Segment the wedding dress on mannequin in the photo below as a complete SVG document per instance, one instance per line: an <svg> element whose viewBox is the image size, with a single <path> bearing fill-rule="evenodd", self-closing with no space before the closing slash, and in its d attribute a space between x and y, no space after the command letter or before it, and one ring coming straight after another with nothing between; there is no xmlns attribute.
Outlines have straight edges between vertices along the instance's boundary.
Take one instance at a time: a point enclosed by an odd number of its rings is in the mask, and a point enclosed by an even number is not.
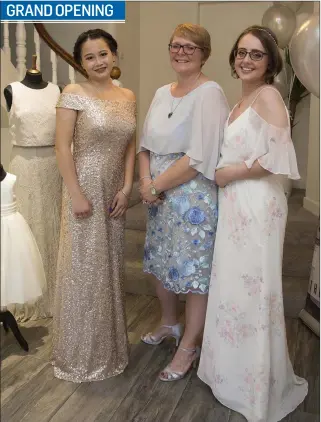
<svg viewBox="0 0 321 422"><path fill-rule="evenodd" d="M42 257L48 287L46 293L32 306L16 306L10 310L18 321L51 317L55 285L59 238L62 194L62 180L57 165L54 145L55 141L56 105L61 91L58 86L42 79L41 72L34 68L27 71L25 78L20 82L13 82L4 89L4 93L9 113L9 128L11 140L13 145L9 170L13 174L17 176L15 191L17 203L17 208L28 224L35 238Z"/></svg>

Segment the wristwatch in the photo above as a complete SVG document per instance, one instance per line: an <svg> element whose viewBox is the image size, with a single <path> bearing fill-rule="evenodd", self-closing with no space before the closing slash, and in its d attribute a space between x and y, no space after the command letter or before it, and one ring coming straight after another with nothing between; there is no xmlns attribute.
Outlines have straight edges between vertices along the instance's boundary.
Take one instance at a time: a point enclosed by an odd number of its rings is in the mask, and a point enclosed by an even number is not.
<svg viewBox="0 0 321 422"><path fill-rule="evenodd" d="M151 181L150 188L151 194L154 196L158 196L158 193L155 187Z"/></svg>

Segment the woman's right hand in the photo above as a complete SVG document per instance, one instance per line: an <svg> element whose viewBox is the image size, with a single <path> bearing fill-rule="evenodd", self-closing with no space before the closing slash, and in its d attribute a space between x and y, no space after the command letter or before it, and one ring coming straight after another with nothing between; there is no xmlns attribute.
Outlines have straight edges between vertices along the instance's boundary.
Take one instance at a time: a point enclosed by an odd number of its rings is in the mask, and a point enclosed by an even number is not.
<svg viewBox="0 0 321 422"><path fill-rule="evenodd" d="M92 214L92 206L91 204L83 194L80 194L79 196L72 198L72 210L76 218L87 218L91 216Z"/></svg>

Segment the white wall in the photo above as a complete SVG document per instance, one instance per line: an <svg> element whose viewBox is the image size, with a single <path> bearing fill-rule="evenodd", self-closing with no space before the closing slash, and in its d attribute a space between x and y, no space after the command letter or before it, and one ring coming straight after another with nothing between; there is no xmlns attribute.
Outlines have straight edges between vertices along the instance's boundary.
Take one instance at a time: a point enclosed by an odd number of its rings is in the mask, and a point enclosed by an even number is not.
<svg viewBox="0 0 321 422"><path fill-rule="evenodd" d="M122 74L120 79L125 86L133 90L138 96L139 88L139 66L140 48L139 44L140 6L140 2L126 2L126 23L50 23L45 25L48 32L56 42L62 46L69 54L72 54L74 45L77 38L81 33L89 29L100 28L112 34L117 41L119 52L119 67L121 68ZM64 67L59 59L59 70L58 74L60 78L59 83L68 82L68 68Z"/></svg>
<svg viewBox="0 0 321 422"><path fill-rule="evenodd" d="M141 129L143 122L151 101L156 90L163 85L174 81L175 76L170 65L168 53L168 44L173 31L178 24L186 22L194 23L198 23L198 2L140 2L140 9L140 85L139 96L140 100L139 113L139 129Z"/></svg>
<svg viewBox="0 0 321 422"><path fill-rule="evenodd" d="M229 54L236 39L243 30L251 25L257 24L261 24L263 13L274 3L270 2L256 1L258 2L213 2L206 4L204 3L200 5L200 24L208 30L211 36L212 44L212 54L204 68L204 70L210 78L214 79L222 86L231 108L240 99L241 95L241 84L239 80L232 78L229 62Z"/></svg>
<svg viewBox="0 0 321 422"><path fill-rule="evenodd" d="M304 199L304 207L316 216L320 216L320 99L310 94L310 113L309 126L308 149L307 174L306 189L306 195ZM320 13L320 2L314 2L314 13Z"/></svg>
<svg viewBox="0 0 321 422"><path fill-rule="evenodd" d="M308 143L308 157L307 178L306 195L304 199L304 207L316 216L320 216L320 100L311 94L310 117L310 129Z"/></svg>

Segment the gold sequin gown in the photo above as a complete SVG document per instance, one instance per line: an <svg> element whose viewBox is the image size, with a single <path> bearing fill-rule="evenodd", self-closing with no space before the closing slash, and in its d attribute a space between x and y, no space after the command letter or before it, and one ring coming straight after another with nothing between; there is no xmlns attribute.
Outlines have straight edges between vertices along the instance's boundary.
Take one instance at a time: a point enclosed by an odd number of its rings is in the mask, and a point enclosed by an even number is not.
<svg viewBox="0 0 321 422"><path fill-rule="evenodd" d="M122 373L128 364L128 343L124 303L123 285L124 265L123 261L124 249L124 218L109 218L109 209L115 195L123 186L125 166L124 159L127 146L134 133L136 126L136 103L129 101L113 101L103 100L65 93L60 96L57 106L78 111L73 143L73 155L79 182L83 193L92 204L93 214L90 218L76 219L73 215L69 196L64 185L60 245L59 250L53 330L53 354L52 359L55 377L74 382L88 382L101 380Z"/></svg>

